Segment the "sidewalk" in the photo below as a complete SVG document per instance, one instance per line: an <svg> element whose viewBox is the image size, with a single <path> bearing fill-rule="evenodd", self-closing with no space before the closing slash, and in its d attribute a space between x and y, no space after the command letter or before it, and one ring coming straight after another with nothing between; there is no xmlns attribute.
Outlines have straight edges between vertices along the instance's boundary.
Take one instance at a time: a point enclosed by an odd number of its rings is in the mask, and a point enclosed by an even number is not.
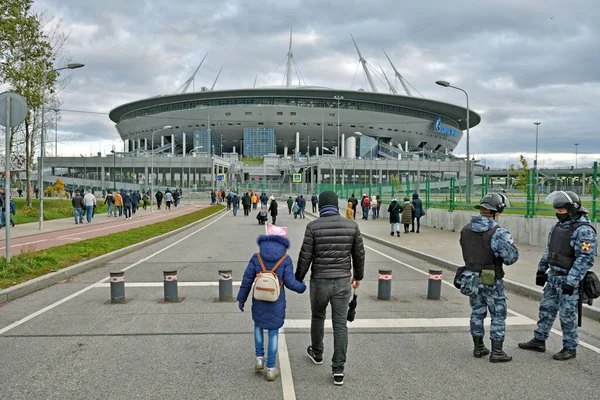
<svg viewBox="0 0 600 400"><path fill-rule="evenodd" d="M208 202L195 202L190 205L186 202L167 210L163 207L160 211L154 207L154 211L150 212L150 207L138 209L133 219L127 220L123 217L109 217L106 212L96 213L91 223L87 223L85 218L83 224L74 224L74 217L44 221L43 230L39 231L39 222L20 224L10 229L10 241L11 255L15 255L23 251L35 251L95 237L102 236L163 221L193 212L208 206ZM4 255L6 246L5 236L6 232L3 228L0 232L0 254Z"/></svg>

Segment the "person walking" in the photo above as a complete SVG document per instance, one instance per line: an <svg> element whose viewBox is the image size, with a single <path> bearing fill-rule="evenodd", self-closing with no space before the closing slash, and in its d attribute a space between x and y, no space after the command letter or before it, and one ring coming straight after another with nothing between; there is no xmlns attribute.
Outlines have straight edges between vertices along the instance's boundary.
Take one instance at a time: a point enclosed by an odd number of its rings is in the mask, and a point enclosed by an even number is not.
<svg viewBox="0 0 600 400"><path fill-rule="evenodd" d="M507 312L506 299L503 279L504 275L503 265L512 265L519 259L519 252L509 231L498 226L498 219L500 215L509 204L508 200L504 195L496 193L488 193L475 208L480 209L480 215L473 216L470 223L463 228L460 233L460 243L465 266L456 283L462 294L469 296L471 312L470 323L470 331L474 346L473 354L477 359L490 354L490 350L484 346L484 320L489 309L491 317L490 336L492 348L489 360L493 363L504 362L509 362L513 359L503 351L503 344L506 332L505 323Z"/></svg>
<svg viewBox="0 0 600 400"><path fill-rule="evenodd" d="M155 197L157 204L157 209L160 210L161 208L162 203L163 199L163 194L159 189L155 195Z"/></svg>
<svg viewBox="0 0 600 400"><path fill-rule="evenodd" d="M276 225L276 220L278 213L278 204L274 197L272 196L271 195L270 200L271 202L269 206L268 211L270 212L272 219L272 224L275 225Z"/></svg>
<svg viewBox="0 0 600 400"><path fill-rule="evenodd" d="M347 205L346 212L346 218L351 219L355 218L354 217L353 207L353 203L350 201L349 200Z"/></svg>
<svg viewBox="0 0 600 400"><path fill-rule="evenodd" d="M278 347L278 332L285 322L286 296L284 287L301 294L306 290L306 284L295 279L291 258L287 254L290 244L289 240L285 237L288 228L280 228L267 224L267 235L260 235L257 240L260 251L252 256L245 270L237 297L239 310L244 312L245 304L250 294L256 279L265 270L274 271L281 287L280 295L275 302L268 302L252 298L252 318L254 322L255 360L254 371L265 370L264 330L268 330L268 348L266 360L266 380L271 381L275 380L279 374L276 365L276 359Z"/></svg>
<svg viewBox="0 0 600 400"><path fill-rule="evenodd" d="M299 210L299 214L303 220L305 217L306 199L304 199L303 195L300 195L298 201Z"/></svg>
<svg viewBox="0 0 600 400"><path fill-rule="evenodd" d="M551 229L548 237L547 246L538 265L535 279L536 285L544 287L539 310L539 319L533 337L530 341L518 344L519 348L545 353L547 340L557 314L560 314L563 348L557 353L552 356L554 360L565 361L576 357L578 342L578 328L577 324L578 304L580 293L580 283L587 271L593 267L594 258L597 254L597 232L590 224L589 211L583 207L580 198L576 193L569 191L554 191L548 195L545 201L553 206L558 221Z"/></svg>
<svg viewBox="0 0 600 400"><path fill-rule="evenodd" d="M354 192L349 199L348 201L352 203L353 205L353 219L356 219L356 212L358 205L358 199L356 198Z"/></svg>
<svg viewBox="0 0 600 400"><path fill-rule="evenodd" d="M377 211L378 203L375 195L373 195L372 198L371 202L372 220L376 220L377 216Z"/></svg>
<svg viewBox="0 0 600 400"><path fill-rule="evenodd" d="M242 203L244 211L244 216L248 216L251 210L252 202L252 200L249 194L247 193L245 193L242 197Z"/></svg>
<svg viewBox="0 0 600 400"><path fill-rule="evenodd" d="M417 223L416 233L420 233L420 218L425 215L424 210L422 204L422 200L419 199L419 195L415 192L412 196L412 204L414 210L412 216L412 228L410 232L415 232L415 219Z"/></svg>
<svg viewBox="0 0 600 400"><path fill-rule="evenodd" d="M237 213L239 206L240 200L238 196L237 191L234 191L231 199L232 207L233 208L232 212L234 217L238 214Z"/></svg>
<svg viewBox="0 0 600 400"><path fill-rule="evenodd" d="M378 219L380 215L381 201L380 197L378 194L376 197L377 203L377 207L376 214L377 212L376 219Z"/></svg>
<svg viewBox="0 0 600 400"><path fill-rule="evenodd" d="M138 191L133 191L135 192L131 193L132 199L132 215L135 215L141 199Z"/></svg>
<svg viewBox="0 0 600 400"><path fill-rule="evenodd" d="M115 203L114 212L114 217L117 217L117 209L118 211L118 216L120 217L122 216L123 208L123 199L120 192L118 191L117 191L114 196L114 205Z"/></svg>
<svg viewBox="0 0 600 400"><path fill-rule="evenodd" d="M149 201L149 197L147 193L145 191L142 196L142 206L145 211L146 209Z"/></svg>
<svg viewBox="0 0 600 400"><path fill-rule="evenodd" d="M361 219L368 220L368 217L370 209L370 202L369 198L367 194L364 194L362 199L361 201L361 205L363 216L363 218Z"/></svg>
<svg viewBox="0 0 600 400"><path fill-rule="evenodd" d="M396 198L394 195L391 202L388 207L388 211L390 224L390 228L391 230L390 235L393 236L395 231L398 237L400 237L400 215L402 208L398 203Z"/></svg>
<svg viewBox="0 0 600 400"><path fill-rule="evenodd" d="M413 211L414 209L411 203L409 198L405 195L404 200L404 201L402 205L402 209L401 214L402 212L401 223L403 224L404 228L404 233L409 233L409 226L412 220Z"/></svg>
<svg viewBox="0 0 600 400"><path fill-rule="evenodd" d="M74 209L74 214L75 224L83 223L83 199L79 192L80 191L76 191L74 197L72 197L72 205Z"/></svg>
<svg viewBox="0 0 600 400"><path fill-rule="evenodd" d="M230 193L230 194L226 196L227 210L229 211L231 209L232 203L233 192Z"/></svg>
<svg viewBox="0 0 600 400"><path fill-rule="evenodd" d="M106 214L110 217L112 214L113 209L114 205L114 197L111 191L109 190L105 198L104 204L108 204L108 214Z"/></svg>
<svg viewBox="0 0 600 400"><path fill-rule="evenodd" d="M324 329L327 305L331 304L334 349L331 366L334 385L344 385L344 372L348 342L347 319L348 306L353 289L358 288L364 276L365 250L359 227L355 221L346 219L339 214L337 194L331 190L319 193L319 218L308 223L305 230L304 238L299 254L295 276L297 281L303 281L307 273L311 270L310 284L311 320L311 344L307 349L308 357L317 365L322 364L324 351Z"/></svg>
<svg viewBox="0 0 600 400"><path fill-rule="evenodd" d="M169 209L170 211L172 201L173 199L173 195L169 189L167 189L164 196L165 201L166 205L166 209Z"/></svg>
<svg viewBox="0 0 600 400"><path fill-rule="evenodd" d="M290 195L287 200L287 204L289 213L290 215L292 212L292 207L294 203L294 201Z"/></svg>
<svg viewBox="0 0 600 400"><path fill-rule="evenodd" d="M127 220L132 218L131 208L132 208L133 201L134 201L130 191L128 192L127 192L123 198L123 200L125 219Z"/></svg>
<svg viewBox="0 0 600 400"><path fill-rule="evenodd" d="M316 213L318 204L318 198L316 194L314 192L311 197L312 211L314 213Z"/></svg>
<svg viewBox="0 0 600 400"><path fill-rule="evenodd" d="M88 223L92 223L91 222L93 215L94 208L96 205L96 199L95 195L92 194L92 190L88 188L88 193L84 196L83 200L83 204L85 208L86 215L86 219Z"/></svg>
<svg viewBox="0 0 600 400"><path fill-rule="evenodd" d="M252 207L253 210L256 210L257 208L257 204L259 200L257 194L255 193L253 193L251 197Z"/></svg>

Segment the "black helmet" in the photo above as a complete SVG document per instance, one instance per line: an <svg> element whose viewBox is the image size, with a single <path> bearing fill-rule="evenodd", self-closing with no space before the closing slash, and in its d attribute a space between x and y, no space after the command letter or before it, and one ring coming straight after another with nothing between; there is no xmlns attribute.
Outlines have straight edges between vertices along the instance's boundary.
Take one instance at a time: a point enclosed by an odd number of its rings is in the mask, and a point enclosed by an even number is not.
<svg viewBox="0 0 600 400"><path fill-rule="evenodd" d="M578 195L571 191L554 191L547 196L545 200L545 204L552 204L553 208L556 209L562 208L567 209L568 213L571 217L578 212L583 213L588 213L589 211L583 207L580 199Z"/></svg>
<svg viewBox="0 0 600 400"><path fill-rule="evenodd" d="M479 205L476 205L475 208L478 209L484 208L495 212L502 213L505 208L509 206L509 202L506 196L502 194L494 193L487 193L482 199Z"/></svg>

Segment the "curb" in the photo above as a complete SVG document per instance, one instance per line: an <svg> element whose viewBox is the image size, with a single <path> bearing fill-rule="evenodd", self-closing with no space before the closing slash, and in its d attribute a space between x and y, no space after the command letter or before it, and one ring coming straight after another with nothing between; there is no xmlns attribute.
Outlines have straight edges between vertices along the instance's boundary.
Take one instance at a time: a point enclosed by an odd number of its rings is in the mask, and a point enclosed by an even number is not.
<svg viewBox="0 0 600 400"><path fill-rule="evenodd" d="M370 240L386 246L403 252L432 264L454 271L463 266L425 253L399 245L366 233L361 232L362 236ZM540 289L507 279L504 279L504 284L506 289L514 293L540 301L542 297L542 289ZM583 315L593 319L600 320L600 308L583 304Z"/></svg>
<svg viewBox="0 0 600 400"><path fill-rule="evenodd" d="M0 291L0 305L40 290L86 271L103 265L108 262L149 245L156 243L170 236L186 229L188 229L213 218L226 210L226 208L190 224L166 233L109 253L65 268L58 271L47 274Z"/></svg>

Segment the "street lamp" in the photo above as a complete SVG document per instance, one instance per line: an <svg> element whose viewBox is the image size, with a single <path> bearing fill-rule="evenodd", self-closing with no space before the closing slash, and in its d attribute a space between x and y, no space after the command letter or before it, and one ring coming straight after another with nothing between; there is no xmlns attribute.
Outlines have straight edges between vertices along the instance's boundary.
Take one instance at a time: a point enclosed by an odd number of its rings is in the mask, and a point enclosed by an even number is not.
<svg viewBox="0 0 600 400"><path fill-rule="evenodd" d="M162 130L171 129L172 129L172 126L168 125L165 126L154 131L153 131L152 135L151 154L151 182L152 180L151 189L151 212L153 212L153 200L155 196L154 187L154 175L153 171L154 149L154 134Z"/></svg>
<svg viewBox="0 0 600 400"><path fill-rule="evenodd" d="M340 105L340 101L344 99L344 97L340 95L337 95L333 97L335 98L333 99L337 100L337 143L336 157L339 158L340 156Z"/></svg>
<svg viewBox="0 0 600 400"><path fill-rule="evenodd" d="M189 161L188 162L188 205L191 205L191 185L190 181L191 169L191 158L193 157L188 157ZM190 150L188 154L192 154L193 152L195 155L195 150L203 148L203 146L197 146Z"/></svg>
<svg viewBox="0 0 600 400"><path fill-rule="evenodd" d="M538 173L538 136L539 126L542 122L534 122L534 125L536 125L536 150L535 154L534 167L536 175L535 177L536 181L535 187L536 193L537 191L539 174Z"/></svg>
<svg viewBox="0 0 600 400"><path fill-rule="evenodd" d="M451 86L449 82L440 80L435 82L436 84L444 87L448 87L456 89L461 91L465 94L466 98L467 112L466 119L467 133L466 152L467 172L466 196L465 196L467 208L471 207L470 206L471 184L471 169L470 150L469 121L469 101L467 92L463 89L452 85Z"/></svg>
<svg viewBox="0 0 600 400"><path fill-rule="evenodd" d="M575 145L576 154L575 163L575 169L577 169L578 153L578 147L579 143L575 143L574 145Z"/></svg>
<svg viewBox="0 0 600 400"><path fill-rule="evenodd" d="M112 173L113 179L113 190L116 194L116 154L115 145L112 145L112 148L111 153L113 153L113 156L114 160Z"/></svg>
<svg viewBox="0 0 600 400"><path fill-rule="evenodd" d="M44 119L45 109L44 105L45 101L45 90L47 74L45 72L43 78L41 98L41 109L42 113L41 118L41 132L40 157L38 183L40 193L39 212L39 230L43 230L43 199L44 195L43 190L43 167L45 140L45 132ZM69 69L76 69L84 67L84 64L78 63L70 63L64 67L58 68L48 71L49 73Z"/></svg>

